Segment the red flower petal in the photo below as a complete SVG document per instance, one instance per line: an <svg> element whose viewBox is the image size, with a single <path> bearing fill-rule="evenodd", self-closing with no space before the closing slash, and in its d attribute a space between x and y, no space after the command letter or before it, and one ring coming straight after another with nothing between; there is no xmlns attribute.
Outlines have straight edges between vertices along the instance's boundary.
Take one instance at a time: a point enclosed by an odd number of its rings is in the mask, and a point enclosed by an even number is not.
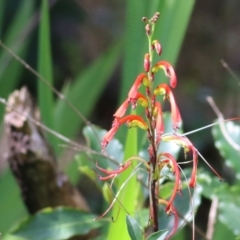
<svg viewBox="0 0 240 240"><path fill-rule="evenodd" d="M110 141L111 141L115 134L118 129L119 126L115 125L117 126L112 127L105 135L102 140L101 144L102 146L102 150L104 150Z"/></svg>
<svg viewBox="0 0 240 240"><path fill-rule="evenodd" d="M168 99L171 105L171 111L173 126L174 130L178 129L181 121L182 121L180 113L176 103L175 100L174 96L170 88L167 84L159 84L154 91L154 95L160 95L158 94L164 95L166 99Z"/></svg>
<svg viewBox="0 0 240 240"><path fill-rule="evenodd" d="M143 73L139 75L138 76L135 81L128 94L128 100L130 103L132 99L136 99L138 91L138 89L142 83L146 86L150 85L149 84L149 81L146 74Z"/></svg>
<svg viewBox="0 0 240 240"><path fill-rule="evenodd" d="M166 61L160 61L152 68L152 72L155 73L158 71L160 70L158 69L163 69L165 73L165 74L170 80L170 86L173 88L175 88L177 84L177 79L174 69L170 63Z"/></svg>

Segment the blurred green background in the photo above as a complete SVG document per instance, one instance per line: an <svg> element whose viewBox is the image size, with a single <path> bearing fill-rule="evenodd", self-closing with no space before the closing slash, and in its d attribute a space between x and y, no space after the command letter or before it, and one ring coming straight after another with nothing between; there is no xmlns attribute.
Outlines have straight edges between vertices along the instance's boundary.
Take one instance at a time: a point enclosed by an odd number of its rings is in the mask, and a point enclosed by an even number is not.
<svg viewBox="0 0 240 240"><path fill-rule="evenodd" d="M98 0L76 0L72 1L62 0L54 0L49 2L50 6L50 23L51 49L54 85L58 89L64 89L63 92L72 100L91 122L107 129L111 126L112 114L115 110L119 101L126 94L126 90L142 67L135 63L133 59L140 59L146 45L146 39L143 32L140 36L134 35L134 31L144 27L141 21L141 13L148 3L135 5L136 9L132 8L130 13L130 4L126 1ZM240 17L239 12L240 4L238 0L226 1L202 0L195 2L194 6L185 35L179 37L177 29L171 29L171 25L165 24L163 29L158 29L161 42L166 44L163 48L168 50L179 46L174 55L163 56L175 64L178 78L178 86L174 92L183 118L185 132L201 127L212 122L216 117L205 98L209 95L213 97L226 118L240 116L240 102L239 85L221 65L220 60L224 59L234 70L238 75L240 64L240 50L239 46L240 36ZM38 42L40 1L22 0L0 0L0 39L35 69L39 68L39 47ZM27 84L36 102L39 94L36 77L9 56L4 50L0 47L0 97L6 98L13 90ZM224 161L214 146L214 141L210 130L206 130L190 136L191 140L212 165L218 171L231 183L234 179L232 170L224 165ZM73 121L71 125L69 118L64 118L63 112L64 107L55 96L56 112L53 117L58 123L54 129L72 138L77 131L80 142L82 122ZM0 147L1 151L0 170L3 175L6 164L5 149L6 144L3 132ZM197 218L198 225L204 229L208 211L199 211ZM153 1L147 12L152 15L151 9L165 1ZM167 39L181 39L166 47ZM209 208L210 201L205 199L202 208ZM169 23L174 18L178 11L178 5L175 10L175 15L169 15ZM127 48L133 35L135 43ZM3 106L0 106L0 116L3 116ZM128 28L125 26L130 22L135 25ZM65 163L60 163L64 169ZM179 18L185 19L186 15ZM68 114L72 114L70 109Z"/></svg>

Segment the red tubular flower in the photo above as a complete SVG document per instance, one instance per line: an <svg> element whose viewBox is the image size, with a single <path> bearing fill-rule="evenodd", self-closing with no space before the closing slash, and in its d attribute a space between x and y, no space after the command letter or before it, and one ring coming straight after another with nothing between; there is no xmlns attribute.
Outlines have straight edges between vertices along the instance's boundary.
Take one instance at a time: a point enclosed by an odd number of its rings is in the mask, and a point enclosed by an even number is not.
<svg viewBox="0 0 240 240"><path fill-rule="evenodd" d="M102 150L104 150L108 144L112 139L116 133L117 129L118 131L119 125L116 125L112 127L105 135L102 140L101 144L102 146Z"/></svg>
<svg viewBox="0 0 240 240"><path fill-rule="evenodd" d="M166 136L162 137L162 139L163 141L174 142L178 145L182 147L183 147L185 155L186 154L189 152L192 152L193 156L193 169L191 174L190 183L189 181L189 186L193 188L196 186L197 169L198 159L198 155L196 150L194 146L190 141L189 139L183 136L173 135L169 136Z"/></svg>
<svg viewBox="0 0 240 240"><path fill-rule="evenodd" d="M173 126L174 130L178 129L181 121L182 121L180 113L176 103L172 92L170 88L167 84L159 84L154 91L154 95L164 95L164 98L167 98L169 101L171 105L171 111Z"/></svg>
<svg viewBox="0 0 240 240"><path fill-rule="evenodd" d="M123 117L127 110L129 103L128 99L126 99L114 114L113 116L118 119L122 117Z"/></svg>
<svg viewBox="0 0 240 240"><path fill-rule="evenodd" d="M107 132L103 138L101 143L102 147L102 150L104 150L108 144L112 139L116 133L116 132L120 126L121 125L125 123L129 128L134 127L138 127L144 130L148 130L148 126L146 122L140 116L136 115L128 115L120 119L115 118L112 128Z"/></svg>
<svg viewBox="0 0 240 240"><path fill-rule="evenodd" d="M169 240L177 231L178 227L178 214L176 209L172 204L171 207L167 213L168 214L173 214L174 216L174 225L172 230L167 236L165 240ZM163 199L159 199L159 204L163 204L167 206L168 204L168 202L167 201Z"/></svg>
<svg viewBox="0 0 240 240"><path fill-rule="evenodd" d="M137 92L138 94L138 89L142 83L146 86L149 86L149 81L146 74L143 73L139 75L138 76L135 81L128 94L128 101L130 102L135 101L136 103Z"/></svg>
<svg viewBox="0 0 240 240"><path fill-rule="evenodd" d="M158 40L154 40L152 43L152 45L156 51L158 55L161 55L162 51L162 48Z"/></svg>
<svg viewBox="0 0 240 240"><path fill-rule="evenodd" d="M150 66L150 54L148 53L146 53L144 57L144 70L147 72L149 72Z"/></svg>
<svg viewBox="0 0 240 240"><path fill-rule="evenodd" d="M160 139L160 138L164 132L164 128L163 115L161 106L162 105L158 102L155 103L156 115L157 115L156 128L157 135L156 138L156 142L159 143Z"/></svg>
<svg viewBox="0 0 240 240"><path fill-rule="evenodd" d="M170 80L170 86L173 88L175 88L177 84L177 78L174 70L172 66L169 62L165 61L160 61L152 68L152 72L155 73L159 71L161 69L163 69L165 73L165 74Z"/></svg>
<svg viewBox="0 0 240 240"><path fill-rule="evenodd" d="M102 172L108 175L109 176L104 177L100 176L98 176L100 180L108 180L114 177L120 173L126 170L131 164L130 160L129 162L127 162L123 164L118 168L120 169L114 170L107 170L100 167L99 167L97 163L96 162L96 167Z"/></svg>
<svg viewBox="0 0 240 240"><path fill-rule="evenodd" d="M137 99L137 103L139 103L142 107L147 108L148 106L148 100L147 99L142 93L138 92L136 97Z"/></svg>
<svg viewBox="0 0 240 240"><path fill-rule="evenodd" d="M124 123L126 123L126 124L129 128L133 127L137 127L136 126L144 130L147 130L148 129L148 125L143 119L143 118L137 115L129 115L124 117L120 119L118 120L120 121L118 121L120 125Z"/></svg>
<svg viewBox="0 0 240 240"><path fill-rule="evenodd" d="M189 185L192 189L193 188L196 186L197 170L197 166L198 162L197 153L193 145L191 146L191 150L193 154L193 169L192 171L190 180Z"/></svg>
<svg viewBox="0 0 240 240"><path fill-rule="evenodd" d="M129 104L129 100L127 99L126 99L114 114L115 119L113 123L113 125L115 124L116 120L121 119L119 118L123 117L127 110ZM145 108L149 107L148 106L148 102L145 96L141 93L137 92L136 98L136 102L138 103Z"/></svg>
<svg viewBox="0 0 240 240"><path fill-rule="evenodd" d="M170 165L172 170L175 175L175 183L173 191L171 196L166 207L166 212L169 212L171 208L173 201L174 200L177 193L180 192L181 192L181 184L180 173L178 165L175 159L171 154L167 153L162 153L159 155L160 159L162 157L167 158L162 161L165 162Z"/></svg>

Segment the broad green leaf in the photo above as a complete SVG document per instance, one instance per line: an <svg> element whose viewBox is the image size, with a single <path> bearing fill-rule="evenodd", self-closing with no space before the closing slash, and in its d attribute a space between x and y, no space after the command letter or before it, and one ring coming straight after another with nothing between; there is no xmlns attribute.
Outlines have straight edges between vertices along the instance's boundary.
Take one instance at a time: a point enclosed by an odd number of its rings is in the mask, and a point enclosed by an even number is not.
<svg viewBox="0 0 240 240"><path fill-rule="evenodd" d="M232 239L236 239L236 237L230 229L218 219L217 217L216 222L214 226L214 231L212 240L229 239L229 240Z"/></svg>
<svg viewBox="0 0 240 240"><path fill-rule="evenodd" d="M103 138L107 131L93 125L91 126L93 127L88 126L83 129L83 133L86 139L87 143L88 146L92 149L100 153L102 149L101 142ZM116 139L113 139L108 145L105 150L106 154L107 154L116 160L119 164L122 162L123 158L123 147L121 143ZM103 165L101 166L105 168L109 167L111 168L115 167L116 169L116 163L113 164L113 163L108 160L104 157L96 156L97 157L97 161Z"/></svg>
<svg viewBox="0 0 240 240"><path fill-rule="evenodd" d="M119 58L120 51L119 44L116 44L103 54L99 58L76 77L75 81L71 85L70 83L66 85L62 92L69 101L87 118L91 112L108 81L110 77L114 70ZM76 134L79 128L84 123L82 119L75 113L62 101L58 100L55 106L55 112L54 110L55 118L56 130L62 134L68 137L73 138Z"/></svg>
<svg viewBox="0 0 240 240"><path fill-rule="evenodd" d="M164 240L167 235L168 235L168 231L166 230L161 230L157 232L148 237L146 240Z"/></svg>
<svg viewBox="0 0 240 240"><path fill-rule="evenodd" d="M186 239L185 234L186 231L184 230L187 228L182 228L180 229L179 229L175 235L170 239L173 240L185 240Z"/></svg>
<svg viewBox="0 0 240 240"><path fill-rule="evenodd" d="M134 217L140 226L144 229L148 226L149 222L149 208L146 208L142 207L141 209L137 209L137 211L135 213Z"/></svg>
<svg viewBox="0 0 240 240"><path fill-rule="evenodd" d="M14 225L12 224L16 224L19 220L28 215L27 211L22 201L21 194L17 183L14 177L9 169L5 169L7 170L1 172L0 179L0 190L1 196L0 200L1 212L0 216L1 228L1 234L3 235Z"/></svg>
<svg viewBox="0 0 240 240"><path fill-rule="evenodd" d="M219 204L219 220L229 228L234 234L235 235L240 235L240 228L239 230L240 222L240 202L237 204L227 201L222 202L222 200ZM238 193L239 195L240 193L240 192Z"/></svg>
<svg viewBox="0 0 240 240"><path fill-rule="evenodd" d="M131 237L131 240L139 240L143 239L143 234L140 227L139 226L137 222L134 218L129 215L127 215L126 219L128 232L130 237Z"/></svg>
<svg viewBox="0 0 240 240"><path fill-rule="evenodd" d="M214 137L215 143L215 145L225 160L226 164L227 165L233 169L236 173L236 178L240 180L240 166L239 162L240 156L240 151L236 149L233 148L233 147L226 138L221 130L221 126L217 125L215 127L214 125L212 132ZM226 133L231 140L240 148L240 126L236 125L235 123L230 121L231 122L228 122L224 123L226 129Z"/></svg>
<svg viewBox="0 0 240 240"><path fill-rule="evenodd" d="M22 237L16 236L9 234L8 234L4 236L3 239L4 240L26 240L26 239Z"/></svg>
<svg viewBox="0 0 240 240"><path fill-rule="evenodd" d="M87 126L83 128L83 134L85 138L87 143L87 147L88 147L99 154L95 154L87 152L76 154L74 161L67 166L66 172L70 178L71 182L76 184L79 178L79 172L85 172L92 180L95 175L95 181L97 176L93 170L96 166L96 162L101 167L107 169L116 169L122 161L123 157L123 147L121 143L116 139L114 139L110 142L105 151L107 155L111 156L114 160L114 162L107 158L99 155L101 153L101 141L103 137L107 131L100 128L94 125L90 125L92 126Z"/></svg>
<svg viewBox="0 0 240 240"><path fill-rule="evenodd" d="M49 85L53 85L52 61L51 49L50 40L51 42L49 25L50 25L49 15L48 0L41 0L41 12L39 32L38 55L38 71L40 75L44 77ZM55 126L53 116L54 109L53 94L52 90L45 83L38 79L38 103L41 115L41 119L43 123L51 129L55 129ZM57 140L55 136L48 134L49 141L56 151L57 144Z"/></svg>
<svg viewBox="0 0 240 240"><path fill-rule="evenodd" d="M210 199L217 195L220 192L223 190L228 188L228 186L226 182L221 182L217 177L213 176L211 176L206 172L199 170L198 177L198 184L199 188L202 188L202 195L205 197Z"/></svg>
<svg viewBox="0 0 240 240"><path fill-rule="evenodd" d="M53 209L51 208L47 208L37 213L21 223L11 234L22 237L28 240L49 240L55 240L66 239L76 235L84 235L88 233L93 229L99 228L104 222L98 221L94 221L95 215L72 208L68 207L60 207Z"/></svg>
<svg viewBox="0 0 240 240"><path fill-rule="evenodd" d="M93 169L88 166L85 165L81 166L81 164L78 168L81 173L85 175L93 181L97 180L96 179L96 174L93 170Z"/></svg>
<svg viewBox="0 0 240 240"><path fill-rule="evenodd" d="M218 220L234 233L234 235L238 235L240 234L239 227L240 221L239 223L240 207L240 190L239 183L236 183L236 185L230 186L226 183L222 183L215 177L207 177L207 174L201 173L198 178L198 183L200 188L202 188L202 194L206 197L211 199L214 197L218 199ZM219 236L218 233L217 236Z"/></svg>

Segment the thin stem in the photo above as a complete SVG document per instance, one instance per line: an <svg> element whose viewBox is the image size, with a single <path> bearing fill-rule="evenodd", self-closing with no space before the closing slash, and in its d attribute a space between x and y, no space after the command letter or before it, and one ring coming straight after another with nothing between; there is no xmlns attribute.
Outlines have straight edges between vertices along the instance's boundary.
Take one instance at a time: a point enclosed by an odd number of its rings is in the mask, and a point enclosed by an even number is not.
<svg viewBox="0 0 240 240"><path fill-rule="evenodd" d="M149 57L150 65L150 69L148 73L148 78L150 81L149 91L147 95L147 97L149 105L148 110L149 114L147 117L149 128L149 132L148 136L151 150L150 149L149 155L151 168L149 179L149 187L150 203L150 207L151 219L153 223L153 231L156 232L158 231L158 204L156 198L157 185L158 179L156 176L157 154L157 147L155 143L155 127L153 121L154 104L153 99L153 78L151 69L152 69L153 52L152 45L152 38L154 31L154 25L156 24L150 24L151 28L150 34L147 34L148 38Z"/></svg>
<svg viewBox="0 0 240 240"><path fill-rule="evenodd" d="M152 205L153 206L149 206L152 208L153 222L153 231L156 232L158 231L158 205L155 195L156 190L156 186L157 180L155 179L153 179L151 183L151 189L152 203L151 201Z"/></svg>
<svg viewBox="0 0 240 240"><path fill-rule="evenodd" d="M216 222L218 207L218 198L214 197L212 201L211 207L209 213L207 229L206 236L207 239L212 239L213 237L214 231L214 227Z"/></svg>

